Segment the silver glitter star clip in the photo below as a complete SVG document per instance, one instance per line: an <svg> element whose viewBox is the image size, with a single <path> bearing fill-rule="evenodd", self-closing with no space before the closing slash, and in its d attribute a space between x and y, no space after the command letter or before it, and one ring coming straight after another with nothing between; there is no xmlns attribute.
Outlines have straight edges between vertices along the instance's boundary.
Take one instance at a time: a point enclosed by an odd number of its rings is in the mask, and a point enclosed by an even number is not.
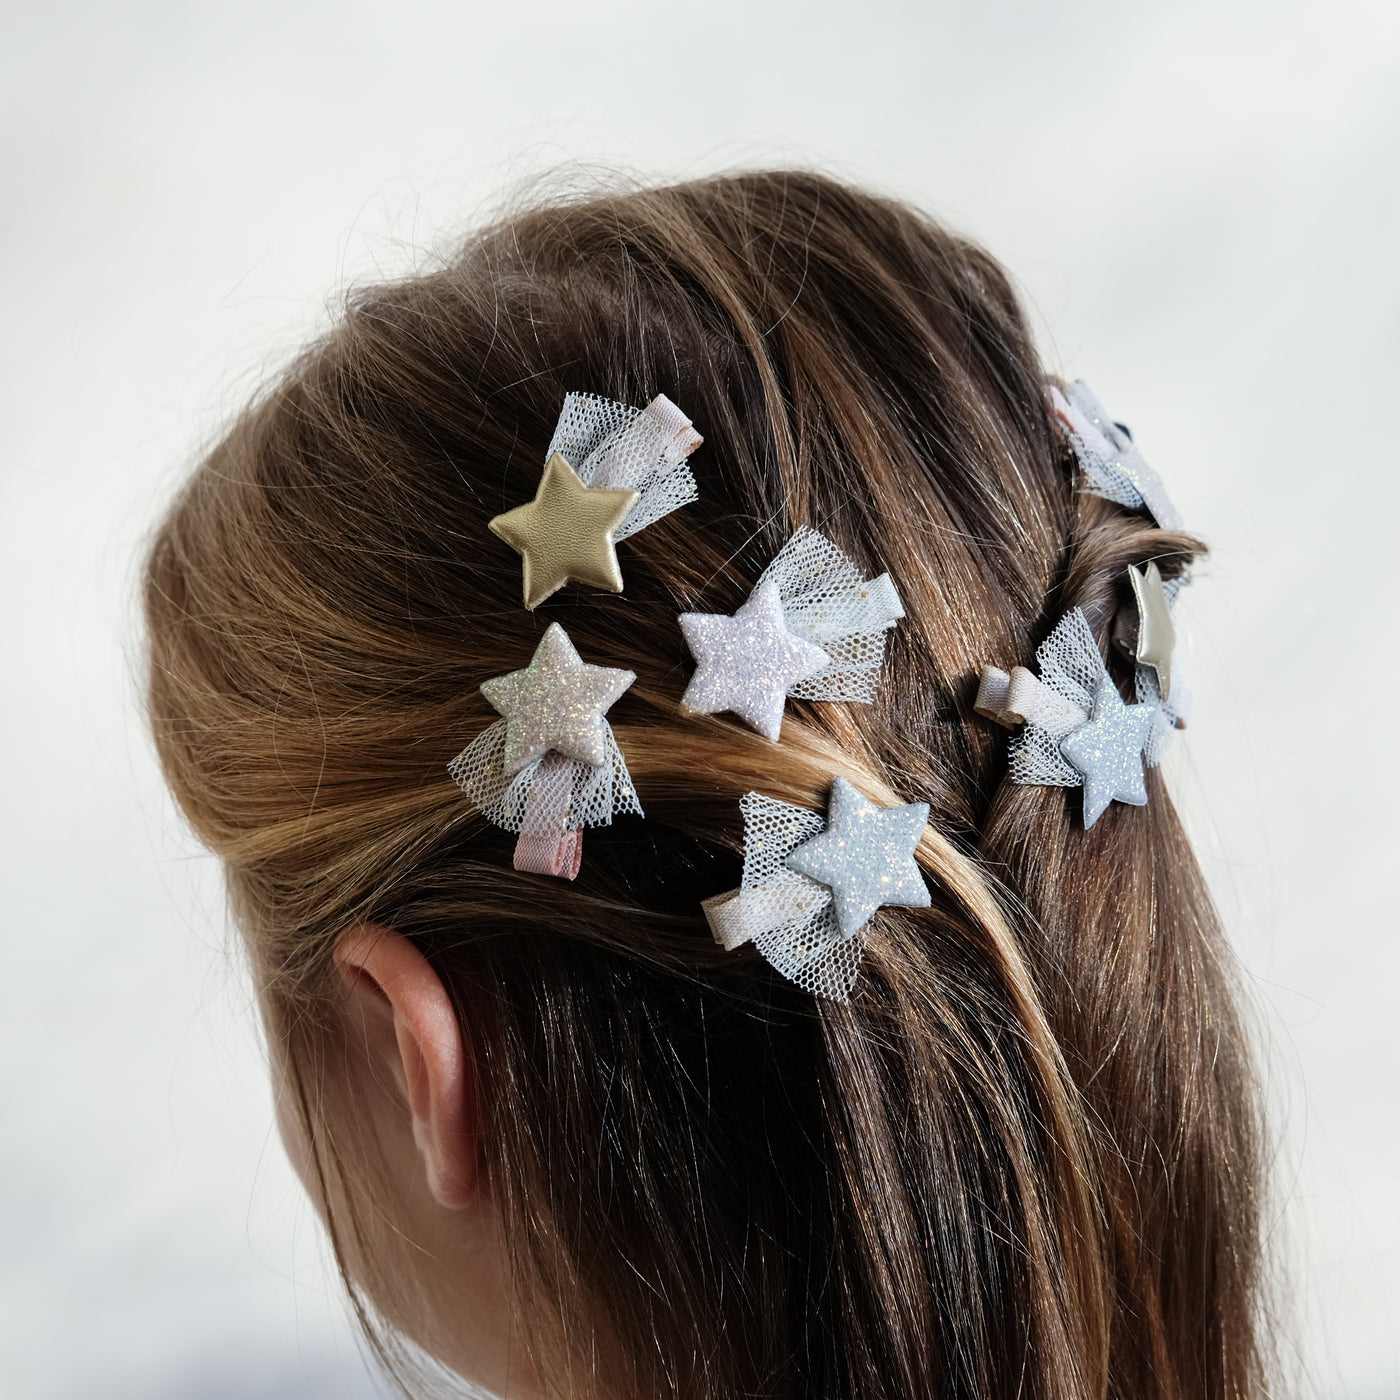
<svg viewBox="0 0 1400 1400"><path fill-rule="evenodd" d="M683 708L698 715L731 711L772 741L778 742L786 697L869 702L874 698L883 661L886 632L905 614L888 573L867 581L853 562L822 534L805 526L797 531L763 574L748 601L734 615L685 613L678 620L698 666L681 701Z"/></svg>
<svg viewBox="0 0 1400 1400"><path fill-rule="evenodd" d="M778 972L808 992L837 1001L848 1001L865 948L864 930L873 913L882 906L928 907L931 896L913 855L928 821L929 805L920 802L880 809L843 778L834 777L827 822L818 813L751 792L740 803L745 825L742 886L701 903L716 941L729 950L750 942Z"/></svg>
<svg viewBox="0 0 1400 1400"><path fill-rule="evenodd" d="M643 815L626 765L604 714L635 680L635 672L584 663L562 627L555 623L547 629L527 667L483 683L481 692L502 718L489 726L447 766L450 773L490 823L517 834L514 868L573 880L580 866L583 827L608 825L617 813Z"/></svg>
<svg viewBox="0 0 1400 1400"><path fill-rule="evenodd" d="M1021 727L1010 743L1010 780L1018 784L1084 788L1084 827L1092 827L1112 800L1138 806L1147 802L1143 772L1159 706L1149 703L1125 704L1109 674L1083 611L1077 608L1064 616L1036 653L1040 676L1018 666L1010 674L990 666L983 667L975 711L1009 728ZM1150 667L1139 667L1139 684Z"/></svg>

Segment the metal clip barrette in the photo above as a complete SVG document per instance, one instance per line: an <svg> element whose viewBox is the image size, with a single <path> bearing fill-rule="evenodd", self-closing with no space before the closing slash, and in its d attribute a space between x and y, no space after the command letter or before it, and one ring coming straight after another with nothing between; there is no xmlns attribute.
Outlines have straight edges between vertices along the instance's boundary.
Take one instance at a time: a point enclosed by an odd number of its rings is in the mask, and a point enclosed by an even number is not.
<svg viewBox="0 0 1400 1400"><path fill-rule="evenodd" d="M913 856L928 821L929 807L923 802L880 809L839 776L833 779L827 821L820 813L750 792L740 802L744 823L744 861L741 887L701 902L715 940L730 951L750 941L781 975L812 994L847 1002L866 946L863 931L874 911L885 905L928 907L931 896Z"/></svg>
<svg viewBox="0 0 1400 1400"><path fill-rule="evenodd" d="M614 545L698 497L697 485L685 459L703 442L687 417L666 396L658 396L641 411L591 394L570 393L565 399L534 500L491 519L488 527L522 556L524 605L533 610L571 579L614 593L624 588Z"/></svg>
<svg viewBox="0 0 1400 1400"><path fill-rule="evenodd" d="M680 703L691 713L733 712L770 740L779 740L786 697L870 703L874 698L883 661L886 634L905 613L888 573L867 581L856 566L829 538L804 526L794 534L763 574L748 600L734 615L683 613L678 620L698 666Z"/></svg>
<svg viewBox="0 0 1400 1400"><path fill-rule="evenodd" d="M581 863L582 827L608 825L616 813L643 815L627 768L604 714L635 680L633 671L584 664L562 627L551 623L526 668L485 682L480 691L503 718L489 726L448 765L449 771L489 822L518 835L514 868L573 880Z"/></svg>
<svg viewBox="0 0 1400 1400"><path fill-rule="evenodd" d="M1158 474L1146 463L1125 426L1112 420L1084 381L1074 381L1066 395L1055 385L1046 386L1053 418L1062 426L1086 482L1085 490L1133 510L1146 510L1160 527L1167 530L1180 530L1183 518L1172 503Z"/></svg>

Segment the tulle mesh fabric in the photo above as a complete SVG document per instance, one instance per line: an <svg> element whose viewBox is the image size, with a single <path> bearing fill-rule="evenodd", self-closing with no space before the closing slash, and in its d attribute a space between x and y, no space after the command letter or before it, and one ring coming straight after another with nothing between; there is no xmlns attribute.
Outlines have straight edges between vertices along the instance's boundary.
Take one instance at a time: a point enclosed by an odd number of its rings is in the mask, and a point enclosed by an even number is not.
<svg viewBox="0 0 1400 1400"><path fill-rule="evenodd" d="M795 635L822 647L833 659L829 666L792 686L787 693L799 698L870 703L875 698L883 663L886 634L905 613L888 574L866 581L857 566L831 541L810 527L802 527L792 536L758 581L777 583L786 627Z"/></svg>
<svg viewBox="0 0 1400 1400"><path fill-rule="evenodd" d="M776 931L754 938L754 944L764 958L782 975L809 994L844 1003L849 1001L865 950L863 934L850 938L819 938L814 930L794 929L789 931Z"/></svg>
<svg viewBox="0 0 1400 1400"><path fill-rule="evenodd" d="M507 831L519 834L526 824L528 810L563 809L562 830L609 825L616 814L643 815L629 773L609 725L606 729L606 756L597 769L579 761L547 762L565 757L551 752L537 759L509 778L503 771L507 721L495 721L448 765L449 772L487 820ZM533 792L535 783L568 784L568 801L558 804L546 800L554 794Z"/></svg>
<svg viewBox="0 0 1400 1400"><path fill-rule="evenodd" d="M573 792L578 762L557 751L550 751L541 756L536 764L529 783L520 823L520 835L554 841L562 833L572 829L570 818L575 804Z"/></svg>
<svg viewBox="0 0 1400 1400"><path fill-rule="evenodd" d="M1145 508L1163 529L1181 529L1182 518L1172 503L1159 476L1144 459L1124 427L1113 421L1084 381L1076 381L1070 386L1068 399L1052 386L1050 398L1063 424L1086 483L1085 490L1133 510Z"/></svg>
<svg viewBox="0 0 1400 1400"><path fill-rule="evenodd" d="M808 993L843 1002L848 1001L865 948L864 937L845 938L837 924L830 888L785 866L786 856L825 828L822 814L749 792L741 801L745 833L745 857L738 915L761 955L780 973Z"/></svg>
<svg viewBox="0 0 1400 1400"><path fill-rule="evenodd" d="M1066 614L1036 652L1040 682L1081 711L1080 724L1086 722L1092 712L1094 695L1099 679L1107 672L1093 634L1081 609L1076 608ZM1010 740L1010 781L1024 785L1080 787L1084 779L1060 751L1060 741L1078 725L1066 722L1052 727L1030 722Z"/></svg>
<svg viewBox="0 0 1400 1400"><path fill-rule="evenodd" d="M674 510L698 498L698 488L685 458L700 440L696 433L677 430L678 424L649 408L642 411L593 394L568 393L547 455L560 452L589 487L637 490L641 496L614 534L616 542L631 536ZM668 401L657 400L679 414Z"/></svg>

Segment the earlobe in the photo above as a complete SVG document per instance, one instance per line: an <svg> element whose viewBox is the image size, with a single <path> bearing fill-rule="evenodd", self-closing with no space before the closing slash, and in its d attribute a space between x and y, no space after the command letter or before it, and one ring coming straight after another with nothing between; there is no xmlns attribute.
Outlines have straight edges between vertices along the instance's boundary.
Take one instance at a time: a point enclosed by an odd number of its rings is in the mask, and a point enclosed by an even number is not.
<svg viewBox="0 0 1400 1400"><path fill-rule="evenodd" d="M455 1209L469 1204L477 1189L480 1123L475 1068L468 1057L454 1006L442 982L423 954L404 936L382 926L362 924L342 934L333 956L365 1035L367 1050L383 1062L395 1079L432 1194L441 1205Z"/></svg>

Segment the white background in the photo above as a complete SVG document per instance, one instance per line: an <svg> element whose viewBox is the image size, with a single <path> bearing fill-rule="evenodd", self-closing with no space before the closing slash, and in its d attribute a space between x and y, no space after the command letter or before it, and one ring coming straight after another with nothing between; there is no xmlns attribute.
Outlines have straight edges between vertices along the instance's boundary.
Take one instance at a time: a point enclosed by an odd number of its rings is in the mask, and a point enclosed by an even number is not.
<svg viewBox="0 0 1400 1400"><path fill-rule="evenodd" d="M1022 280L1053 365L1086 378L1135 436L1215 555L1187 596L1196 715L1172 768L1256 999L1277 1143L1270 1233L1291 1276L1282 1328L1301 1394L1361 1400L1400 1396L1400 1106L1395 1085L1397 750L1393 540L1397 518L1396 381L1400 363L1400 9L1390 0L1089 0L835 5L819 0L716 0L692 7L599 0L546 3L63 3L6 0L0 18L0 479L3 483L3 960L0 964L0 1192L0 1392L25 1400L296 1400L371 1394L305 1209L272 1136L253 1017L227 940L216 874L188 842L161 791L136 706L135 557L161 502L225 415L324 318L345 281L407 269L539 172L615 166L651 179L775 161L813 163L916 201L987 243Z"/></svg>

